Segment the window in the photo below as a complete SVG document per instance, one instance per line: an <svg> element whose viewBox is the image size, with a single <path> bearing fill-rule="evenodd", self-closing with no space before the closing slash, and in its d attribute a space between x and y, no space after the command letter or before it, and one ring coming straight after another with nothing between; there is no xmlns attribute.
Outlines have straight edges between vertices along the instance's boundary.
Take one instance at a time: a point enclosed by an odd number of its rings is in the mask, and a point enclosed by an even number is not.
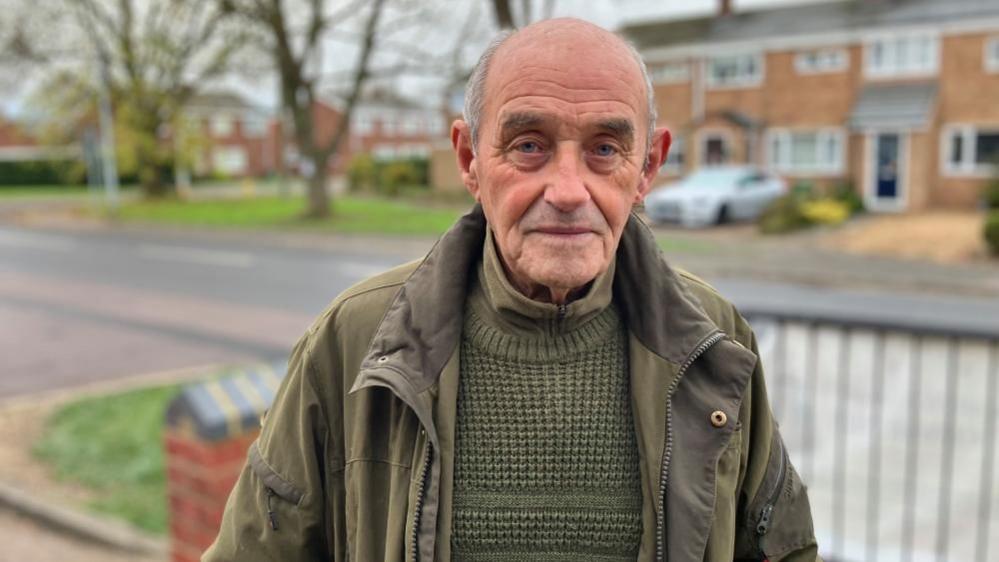
<svg viewBox="0 0 999 562"><path fill-rule="evenodd" d="M943 149L945 157L944 168L948 173L956 175L990 175L999 170L999 128L987 129L978 129L973 126L959 126L946 129L944 133Z"/></svg>
<svg viewBox="0 0 999 562"><path fill-rule="evenodd" d="M361 136L366 136L371 134L375 123L368 113L360 113L353 116L351 120L351 131L354 135Z"/></svg>
<svg viewBox="0 0 999 562"><path fill-rule="evenodd" d="M868 77L883 78L903 76L923 76L937 73L939 58L939 41L936 35L928 33L885 36L868 42L866 50L866 73Z"/></svg>
<svg viewBox="0 0 999 562"><path fill-rule="evenodd" d="M986 41L985 48L984 61L985 71L993 73L999 73L999 37L992 37Z"/></svg>
<svg viewBox="0 0 999 562"><path fill-rule="evenodd" d="M846 49L821 49L816 50L801 52L795 56L795 67L798 72L804 74L810 74L834 72L842 71L847 69L849 65L848 55Z"/></svg>
<svg viewBox="0 0 999 562"><path fill-rule="evenodd" d="M409 116L404 118L401 124L402 133L403 135L414 136L420 134L425 127L421 118L416 116Z"/></svg>
<svg viewBox="0 0 999 562"><path fill-rule="evenodd" d="M841 173L844 167L844 134L836 129L822 129L820 130L773 130L769 131L768 159L771 169L784 173L795 174L834 174Z"/></svg>
<svg viewBox="0 0 999 562"><path fill-rule="evenodd" d="M707 166L723 165L728 163L731 155L729 135L725 132L721 131L711 131L701 134L701 146L700 165Z"/></svg>
<svg viewBox="0 0 999 562"><path fill-rule="evenodd" d="M247 117L243 122L243 130L245 135L251 137L262 137L266 134L267 123L264 118L255 116L251 117Z"/></svg>
<svg viewBox="0 0 999 562"><path fill-rule="evenodd" d="M708 85L715 88L736 87L748 87L758 85L763 79L763 60L761 54L740 54L738 55L720 56L709 59L707 67L707 77Z"/></svg>
<svg viewBox="0 0 999 562"><path fill-rule="evenodd" d="M686 82L689 78L690 73L689 68L689 64L685 62L670 62L648 66L650 77L653 82L658 84Z"/></svg>
<svg viewBox="0 0 999 562"><path fill-rule="evenodd" d="M684 138L679 136L673 138L665 161L660 169L660 173L664 175L673 175L682 173L685 163L685 143Z"/></svg>
<svg viewBox="0 0 999 562"><path fill-rule="evenodd" d="M227 147L218 147L213 150L212 159L213 171L227 175L242 175L246 172L248 161L246 150L237 146L229 146Z"/></svg>
<svg viewBox="0 0 999 562"><path fill-rule="evenodd" d="M233 133L234 126L234 122L231 116L223 114L211 117L210 124L210 129L213 136L220 137L227 137Z"/></svg>

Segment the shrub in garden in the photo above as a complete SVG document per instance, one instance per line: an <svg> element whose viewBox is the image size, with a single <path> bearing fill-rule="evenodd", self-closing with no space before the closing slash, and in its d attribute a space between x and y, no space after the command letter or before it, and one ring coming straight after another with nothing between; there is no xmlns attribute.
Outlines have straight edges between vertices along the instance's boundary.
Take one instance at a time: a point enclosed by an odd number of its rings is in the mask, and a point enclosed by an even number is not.
<svg viewBox="0 0 999 562"><path fill-rule="evenodd" d="M854 188L852 182L843 182L836 185L831 194L833 198L846 204L851 215L859 213L864 211L864 205L863 200Z"/></svg>
<svg viewBox="0 0 999 562"><path fill-rule="evenodd" d="M418 167L411 161L400 160L385 163L383 167L379 170L377 187L380 194L392 197L398 196L401 188L405 186L418 185L421 179Z"/></svg>
<svg viewBox="0 0 999 562"><path fill-rule="evenodd" d="M983 234L987 245L992 255L999 256L999 209L994 208L989 213L986 218Z"/></svg>
<svg viewBox="0 0 999 562"><path fill-rule="evenodd" d="M353 192L368 190L373 188L377 179L377 170L375 160L368 154L359 154L352 158L348 166L348 183L350 191Z"/></svg>
<svg viewBox="0 0 999 562"><path fill-rule="evenodd" d="M999 209L999 175L998 177L993 178L986 187L984 193L984 200L986 208L994 211Z"/></svg>
<svg viewBox="0 0 999 562"><path fill-rule="evenodd" d="M847 202L832 198L824 198L813 200L808 200L800 202L800 209L801 213L810 224L837 225L846 221L851 216L851 210Z"/></svg>
<svg viewBox="0 0 999 562"><path fill-rule="evenodd" d="M759 220L759 227L761 232L769 234L789 232L810 226L812 223L803 211L803 198L792 193L775 200L765 209Z"/></svg>

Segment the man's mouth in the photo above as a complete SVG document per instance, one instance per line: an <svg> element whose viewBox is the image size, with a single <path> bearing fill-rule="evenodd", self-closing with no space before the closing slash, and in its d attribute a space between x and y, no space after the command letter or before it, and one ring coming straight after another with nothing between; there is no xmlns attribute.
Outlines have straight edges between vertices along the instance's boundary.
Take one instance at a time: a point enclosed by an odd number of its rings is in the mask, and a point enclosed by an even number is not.
<svg viewBox="0 0 999 562"><path fill-rule="evenodd" d="M564 236L569 236L593 233L592 229L585 227L551 226L553 227L542 227L535 229L535 232L551 235Z"/></svg>

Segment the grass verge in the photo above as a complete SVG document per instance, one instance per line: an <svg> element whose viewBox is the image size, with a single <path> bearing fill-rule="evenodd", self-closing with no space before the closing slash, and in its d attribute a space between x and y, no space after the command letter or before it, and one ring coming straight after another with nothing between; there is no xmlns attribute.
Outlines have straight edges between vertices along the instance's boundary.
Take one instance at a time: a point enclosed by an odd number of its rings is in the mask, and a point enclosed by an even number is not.
<svg viewBox="0 0 999 562"><path fill-rule="evenodd" d="M73 482L91 490L96 494L89 507L96 511L123 519L140 528L153 533L164 534L168 526L165 474L162 435L166 407L179 390L175 385L131 391L116 395L82 399L59 408L48 420L43 436L35 445L33 451L36 456L52 466L58 478Z"/></svg>
<svg viewBox="0 0 999 562"><path fill-rule="evenodd" d="M83 196L87 194L87 187L82 185L30 185L26 186L18 185L9 186L5 185L0 185L0 199L43 198L55 198L69 196Z"/></svg>
<svg viewBox="0 0 999 562"><path fill-rule="evenodd" d="M462 209L433 207L402 201L354 197L342 197L335 199L331 206L332 218L325 220L308 220L300 218L306 206L303 198L263 197L248 199L198 201L145 201L123 204L118 215L123 220L164 224L221 228L292 228L350 233L419 234L435 235L445 232L462 213Z"/></svg>

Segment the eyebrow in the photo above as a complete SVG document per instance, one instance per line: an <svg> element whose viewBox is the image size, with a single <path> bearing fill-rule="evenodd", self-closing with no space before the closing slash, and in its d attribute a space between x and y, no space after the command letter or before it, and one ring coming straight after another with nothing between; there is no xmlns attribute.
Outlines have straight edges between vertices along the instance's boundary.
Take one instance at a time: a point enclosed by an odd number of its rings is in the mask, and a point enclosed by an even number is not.
<svg viewBox="0 0 999 562"><path fill-rule="evenodd" d="M515 112L505 116L500 126L500 135L502 139L507 139L519 132L526 129L539 127L547 121L544 116L536 113L526 112Z"/></svg>
<svg viewBox="0 0 999 562"><path fill-rule="evenodd" d="M600 121L596 124L596 128L608 132L622 140L633 140L636 129L630 120L622 118L616 118Z"/></svg>

